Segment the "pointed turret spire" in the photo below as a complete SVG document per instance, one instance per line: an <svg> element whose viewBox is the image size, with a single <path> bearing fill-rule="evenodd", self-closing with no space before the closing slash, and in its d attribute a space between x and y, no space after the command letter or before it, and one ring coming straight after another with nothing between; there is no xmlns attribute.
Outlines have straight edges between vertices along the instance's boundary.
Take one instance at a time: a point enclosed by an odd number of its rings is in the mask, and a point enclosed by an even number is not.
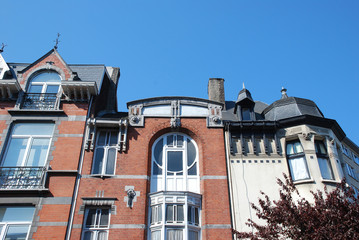
<svg viewBox="0 0 359 240"><path fill-rule="evenodd" d="M55 44L54 49L57 49L58 47L58 45L60 41L59 42L60 33L57 33L57 37L55 41L54 40Z"/></svg>
<svg viewBox="0 0 359 240"><path fill-rule="evenodd" d="M243 89L245 89L245 85L243 81Z"/></svg>
<svg viewBox="0 0 359 240"><path fill-rule="evenodd" d="M283 87L282 86L281 92L282 94L281 99L288 98L286 91L287 93L287 89Z"/></svg>

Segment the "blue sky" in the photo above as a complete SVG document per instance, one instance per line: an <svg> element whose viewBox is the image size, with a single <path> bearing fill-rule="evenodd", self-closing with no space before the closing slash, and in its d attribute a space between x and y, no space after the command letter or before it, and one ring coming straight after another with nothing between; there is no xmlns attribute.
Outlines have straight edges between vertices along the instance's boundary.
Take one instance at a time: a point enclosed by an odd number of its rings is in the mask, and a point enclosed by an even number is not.
<svg viewBox="0 0 359 240"><path fill-rule="evenodd" d="M3 55L8 62L33 62L53 47L57 32L61 33L59 52L68 63L103 64L122 68L119 86L119 109L126 112L126 102L138 99L159 96L192 96L207 99L207 82L210 77L220 77L225 79L225 92L227 100L235 100L243 84L251 91L253 98L269 104L280 98L280 90L282 86L288 88L288 95L311 99L315 101L326 117L336 119L349 138L359 145L358 109L359 73L359 1L355 0L336 1L326 0L291 0L263 0L207 1L193 0L142 1L138 0L98 1L15 1L3 0L2 4L0 42L8 44Z"/></svg>

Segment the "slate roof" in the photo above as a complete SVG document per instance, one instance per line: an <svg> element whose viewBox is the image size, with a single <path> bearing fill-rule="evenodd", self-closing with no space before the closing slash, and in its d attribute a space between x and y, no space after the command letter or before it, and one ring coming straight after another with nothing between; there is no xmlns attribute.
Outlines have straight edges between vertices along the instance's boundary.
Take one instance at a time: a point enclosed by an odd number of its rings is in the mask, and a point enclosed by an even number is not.
<svg viewBox="0 0 359 240"><path fill-rule="evenodd" d="M102 84L103 77L106 71L106 69L105 65L96 65L74 64L68 64L72 71L77 73L79 78L79 79L75 81L94 82L96 82L99 92ZM20 72L31 64L27 63L8 63L9 66L13 74L15 79L17 79L18 72Z"/></svg>

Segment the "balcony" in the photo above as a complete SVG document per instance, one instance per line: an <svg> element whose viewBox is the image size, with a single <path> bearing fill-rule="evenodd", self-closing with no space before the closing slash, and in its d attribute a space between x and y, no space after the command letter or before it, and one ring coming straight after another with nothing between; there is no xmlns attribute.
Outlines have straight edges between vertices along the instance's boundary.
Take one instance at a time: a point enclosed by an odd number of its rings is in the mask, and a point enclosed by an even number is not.
<svg viewBox="0 0 359 240"><path fill-rule="evenodd" d="M20 109L41 110L58 110L60 101L59 97L57 97L57 93L23 93L23 95L22 100L20 105Z"/></svg>
<svg viewBox="0 0 359 240"><path fill-rule="evenodd" d="M46 167L0 167L0 190L36 190L43 189L44 187L46 176Z"/></svg>

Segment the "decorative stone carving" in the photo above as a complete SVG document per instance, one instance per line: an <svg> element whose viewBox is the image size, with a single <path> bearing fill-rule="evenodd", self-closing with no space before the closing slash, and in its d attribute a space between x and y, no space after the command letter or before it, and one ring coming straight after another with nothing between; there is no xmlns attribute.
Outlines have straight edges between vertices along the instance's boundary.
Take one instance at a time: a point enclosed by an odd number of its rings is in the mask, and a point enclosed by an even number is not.
<svg viewBox="0 0 359 240"><path fill-rule="evenodd" d="M181 126L180 117L180 101L172 101L171 104L171 112L170 127L173 128L179 128Z"/></svg>
<svg viewBox="0 0 359 240"><path fill-rule="evenodd" d="M132 126L138 126L143 127L144 125L144 118L142 114L142 110L143 106L142 104L138 105L135 105L130 107L129 112L129 124Z"/></svg>
<svg viewBox="0 0 359 240"><path fill-rule="evenodd" d="M222 116L222 107L219 105L209 104L208 107L208 112L207 123L207 127L223 127Z"/></svg>
<svg viewBox="0 0 359 240"><path fill-rule="evenodd" d="M125 191L127 196L124 197L124 203L125 201L127 205L126 206L132 209L134 201L135 202L137 202L137 197L141 196L140 195L140 191L136 191L134 190L134 186L125 186Z"/></svg>
<svg viewBox="0 0 359 240"><path fill-rule="evenodd" d="M304 138L304 139L308 141L312 139L311 138L313 134L309 132L303 132L302 135Z"/></svg>

